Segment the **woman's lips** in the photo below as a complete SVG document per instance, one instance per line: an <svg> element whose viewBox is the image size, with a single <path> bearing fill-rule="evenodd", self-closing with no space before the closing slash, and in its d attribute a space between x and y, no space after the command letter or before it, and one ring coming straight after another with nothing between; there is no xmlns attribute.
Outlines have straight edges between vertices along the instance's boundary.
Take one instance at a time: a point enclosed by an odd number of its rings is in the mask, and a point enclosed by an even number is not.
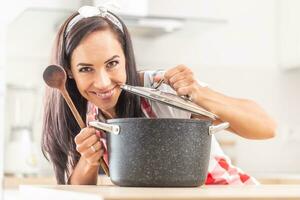
<svg viewBox="0 0 300 200"><path fill-rule="evenodd" d="M95 95L103 100L108 100L109 99L114 95L115 87L113 89L103 92L94 92L94 94L97 94Z"/></svg>

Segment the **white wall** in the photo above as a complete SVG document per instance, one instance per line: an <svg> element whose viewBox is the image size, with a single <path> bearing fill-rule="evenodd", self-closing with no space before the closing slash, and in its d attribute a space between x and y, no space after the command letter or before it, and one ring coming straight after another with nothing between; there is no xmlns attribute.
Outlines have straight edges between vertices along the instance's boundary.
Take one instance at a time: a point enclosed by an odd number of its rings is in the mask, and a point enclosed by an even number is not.
<svg viewBox="0 0 300 200"><path fill-rule="evenodd" d="M279 36L280 37L279 60L280 67L287 69L296 67L300 67L300 38L299 40L300 30L299 21L300 15L299 11L300 5L300 1L296 0L278 0L278 9L280 13L279 16L280 25Z"/></svg>

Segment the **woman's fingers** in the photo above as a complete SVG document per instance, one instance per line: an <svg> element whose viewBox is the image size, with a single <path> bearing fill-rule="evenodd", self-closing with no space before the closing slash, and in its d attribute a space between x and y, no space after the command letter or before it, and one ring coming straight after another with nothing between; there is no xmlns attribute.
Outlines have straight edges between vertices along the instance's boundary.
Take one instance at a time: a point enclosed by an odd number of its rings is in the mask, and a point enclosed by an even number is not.
<svg viewBox="0 0 300 200"><path fill-rule="evenodd" d="M172 85L179 81L184 80L193 80L194 78L193 73L189 71L183 71L185 72L178 73L171 77L170 77L168 81L170 85Z"/></svg>
<svg viewBox="0 0 300 200"><path fill-rule="evenodd" d="M179 81L173 84L172 87L175 91L179 92L179 89L184 87L188 87L192 85L193 85L194 81L192 80L182 80L180 81ZM184 94L180 93L179 95L186 95L188 94Z"/></svg>
<svg viewBox="0 0 300 200"><path fill-rule="evenodd" d="M99 152L99 149L100 151L103 147L101 142L99 141L97 141L97 142L90 146L88 146L90 147L86 149L80 154L84 157L87 158L93 155L94 154Z"/></svg>
<svg viewBox="0 0 300 200"><path fill-rule="evenodd" d="M188 68L184 65L179 65L175 67L170 69L167 71L166 72L164 75L165 79L166 79L168 80L176 74L179 73L189 70L189 68Z"/></svg>
<svg viewBox="0 0 300 200"><path fill-rule="evenodd" d="M100 165L99 161L102 156L103 156L104 152L103 148L102 150L101 148L100 150L90 156L91 157L86 158L86 160L89 164L90 165L96 166Z"/></svg>
<svg viewBox="0 0 300 200"><path fill-rule="evenodd" d="M92 135L93 135L97 132L96 131L94 128L90 127L85 127L87 128L83 128L80 132L75 138L75 143L78 144L82 143L85 140Z"/></svg>
<svg viewBox="0 0 300 200"><path fill-rule="evenodd" d="M193 72L187 67L183 65L179 65L165 72L164 77L166 81L170 84L174 83L175 82L184 79L182 78L188 79L193 78Z"/></svg>
<svg viewBox="0 0 300 200"><path fill-rule="evenodd" d="M89 165L98 166L99 164L99 159L103 156L104 152L103 145L101 141L100 140L99 136L96 135L96 130L93 128L87 127L82 129L80 133L75 137L76 149Z"/></svg>
<svg viewBox="0 0 300 200"><path fill-rule="evenodd" d="M82 142L82 143L77 144L77 148L76 148L79 153L80 151L80 153L85 151L98 141L99 141L99 139L95 133L94 135L92 135L87 138L83 141Z"/></svg>
<svg viewBox="0 0 300 200"><path fill-rule="evenodd" d="M193 72L187 67L183 65L180 65L171 69L166 72L164 78L167 83L176 91L178 95L182 96L183 95L192 95L197 89L197 81L195 80Z"/></svg>

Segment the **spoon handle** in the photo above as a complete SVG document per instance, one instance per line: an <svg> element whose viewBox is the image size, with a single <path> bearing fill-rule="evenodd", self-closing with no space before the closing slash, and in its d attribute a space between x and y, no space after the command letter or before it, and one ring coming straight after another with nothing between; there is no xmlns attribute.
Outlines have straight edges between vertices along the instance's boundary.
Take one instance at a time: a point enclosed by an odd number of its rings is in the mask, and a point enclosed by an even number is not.
<svg viewBox="0 0 300 200"><path fill-rule="evenodd" d="M64 90L62 90L62 94L70 109L72 113L80 127L82 130L85 126L85 124L82 119L71 99L68 93L69 92L67 92Z"/></svg>
<svg viewBox="0 0 300 200"><path fill-rule="evenodd" d="M71 111L76 120L79 125L81 129L85 127L85 124L82 119L71 99L71 98L65 88L61 90L61 92ZM110 176L109 173L109 169L105 162L104 161L102 156L99 160L100 165L105 173L108 177Z"/></svg>

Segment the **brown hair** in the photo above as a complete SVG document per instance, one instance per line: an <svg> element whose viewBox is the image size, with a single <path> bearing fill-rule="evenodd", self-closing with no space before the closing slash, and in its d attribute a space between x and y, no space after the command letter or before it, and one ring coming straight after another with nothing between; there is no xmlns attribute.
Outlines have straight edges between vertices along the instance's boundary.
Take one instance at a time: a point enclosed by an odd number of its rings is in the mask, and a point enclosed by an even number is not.
<svg viewBox="0 0 300 200"><path fill-rule="evenodd" d="M76 134L80 132L80 128L63 98L57 89L47 87L45 96L43 125L42 142L42 150L45 157L52 162L54 169L57 183L62 184L66 184L66 177L69 177L71 172L70 169L75 167L81 155L76 150L76 146L74 140ZM65 36L66 27L71 19L79 13L75 13L66 20L59 30L54 45L52 55L52 64L63 66L67 72L70 68L70 60L72 53L81 41L91 33L95 31L109 29L116 36L122 47L126 61L126 70L127 78L126 83L130 85L141 85L136 68L135 58L129 33L125 25L116 15L123 27L123 32L108 20L99 16L84 18L77 22ZM140 103L139 98L135 96L122 91L116 106L116 113L119 118L130 117L144 117L140 107ZM74 80L67 78L66 87L71 97L83 120L86 121L87 101L79 92Z"/></svg>

